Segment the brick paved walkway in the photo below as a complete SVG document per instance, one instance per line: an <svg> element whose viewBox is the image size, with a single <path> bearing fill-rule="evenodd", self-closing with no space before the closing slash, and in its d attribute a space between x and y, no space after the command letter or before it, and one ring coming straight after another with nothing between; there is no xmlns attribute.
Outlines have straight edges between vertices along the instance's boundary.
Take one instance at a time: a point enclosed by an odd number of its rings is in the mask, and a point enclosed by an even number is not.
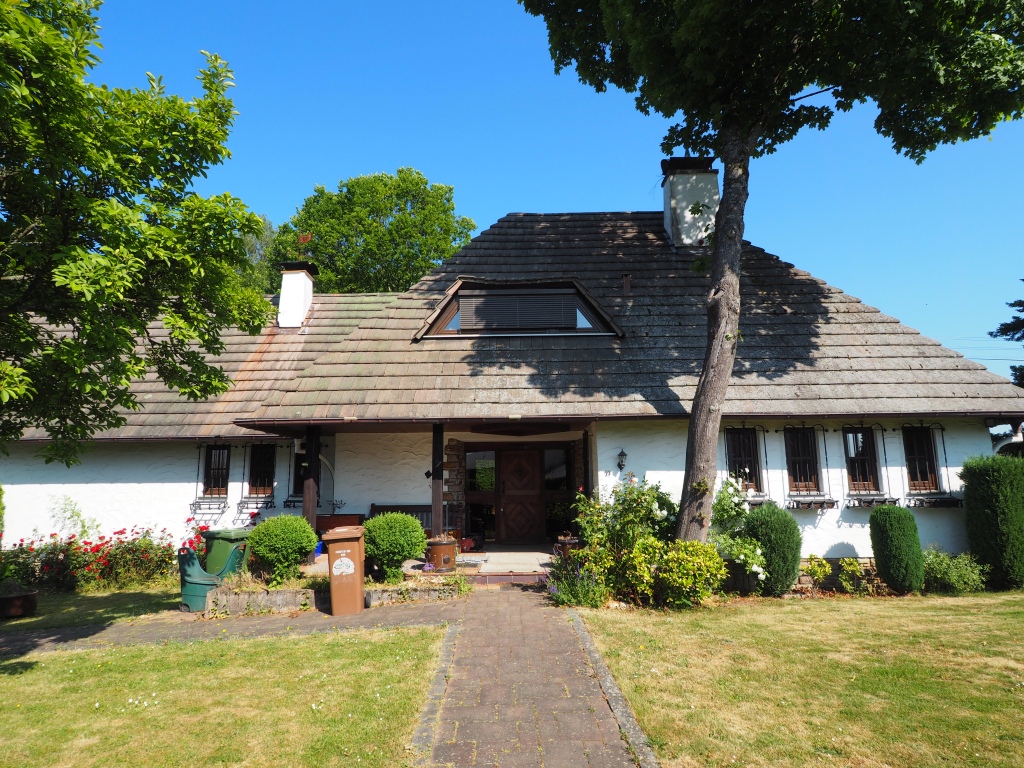
<svg viewBox="0 0 1024 768"><path fill-rule="evenodd" d="M436 765L559 768L626 768L634 765L600 684L565 611L552 607L543 595L519 590L475 591L466 604L434 736L431 761Z"/></svg>

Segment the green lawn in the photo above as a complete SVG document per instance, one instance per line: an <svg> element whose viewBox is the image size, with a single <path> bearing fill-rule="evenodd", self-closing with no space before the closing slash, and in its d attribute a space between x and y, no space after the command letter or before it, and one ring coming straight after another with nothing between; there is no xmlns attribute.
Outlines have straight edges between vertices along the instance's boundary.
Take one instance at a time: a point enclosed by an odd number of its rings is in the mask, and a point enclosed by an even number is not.
<svg viewBox="0 0 1024 768"><path fill-rule="evenodd" d="M284 638L237 639L71 652L40 653L0 662L0 766L304 766L393 766L408 763L411 753L406 750L437 662L443 628L427 628L363 631Z"/></svg>
<svg viewBox="0 0 1024 768"><path fill-rule="evenodd" d="M665 767L691 766L855 766L859 768L947 766L1024 766L1024 594L1018 592L955 598L741 600L690 612L666 613L632 610L581 611L598 645Z"/></svg>
<svg viewBox="0 0 1024 768"><path fill-rule="evenodd" d="M98 624L103 625L165 610L177 610L180 603L180 588L175 587L159 588L140 588L128 591L86 593L64 592L40 592L38 596L38 608L35 616L0 621L0 632Z"/></svg>

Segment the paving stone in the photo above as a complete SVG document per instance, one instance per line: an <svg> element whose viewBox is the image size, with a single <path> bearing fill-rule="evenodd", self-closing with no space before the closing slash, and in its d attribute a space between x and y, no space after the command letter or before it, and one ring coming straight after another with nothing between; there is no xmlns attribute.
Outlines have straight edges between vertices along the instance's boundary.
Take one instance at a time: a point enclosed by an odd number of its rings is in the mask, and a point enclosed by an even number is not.
<svg viewBox="0 0 1024 768"><path fill-rule="evenodd" d="M447 684L437 723L454 723L458 726L437 726L431 761L437 766L448 763L478 766L558 768L588 768L588 754L594 755L592 764L617 768L634 765L592 666L563 610L552 607L543 595L526 590L476 591L466 600ZM452 746L474 744L473 763L465 762L467 751L453 751ZM444 741L456 733L456 744ZM478 691L476 703L469 700Z"/></svg>

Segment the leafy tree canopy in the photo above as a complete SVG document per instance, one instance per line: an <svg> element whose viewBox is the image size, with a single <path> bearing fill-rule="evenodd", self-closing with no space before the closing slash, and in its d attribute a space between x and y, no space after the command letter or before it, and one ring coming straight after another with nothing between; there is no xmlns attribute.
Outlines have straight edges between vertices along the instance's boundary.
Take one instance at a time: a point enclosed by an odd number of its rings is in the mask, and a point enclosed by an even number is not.
<svg viewBox="0 0 1024 768"><path fill-rule="evenodd" d="M1019 342L1024 342L1024 299L1008 303L1008 306L1020 313L1014 315L1012 319L999 325L997 329L989 334L993 337ZM1024 365L1011 367L1013 381L1017 386L1024 387Z"/></svg>
<svg viewBox="0 0 1024 768"><path fill-rule="evenodd" d="M234 114L227 92L233 75L223 60L211 53L199 74L203 95L189 100L167 94L159 78L150 75L148 88L126 90L93 84L86 79L98 60L97 0L1 0L0 5L0 317L0 448L33 426L45 429L51 439L43 451L47 460L77 461L80 440L124 423L123 410L138 407L129 383L151 372L192 400L224 392L231 382L205 355L222 351L221 330L234 325L254 334L269 317L270 307L239 275L249 269L241 235L258 233L261 221L227 193L204 199L190 190L193 180L229 157L225 144Z"/></svg>
<svg viewBox="0 0 1024 768"><path fill-rule="evenodd" d="M739 336L741 258L750 158L770 153L805 127L826 128L836 110L850 110L855 103L873 100L879 111L874 127L900 152L919 163L935 146L988 134L1000 121L1019 118L1024 110L1024 0L771 0L520 0L528 12L545 18L555 70L574 66L581 80L601 92L611 85L636 93L637 109L678 119L661 144L666 153L677 147L720 158L724 167L722 196L716 219L710 290L707 297L708 329L705 359L692 404L679 537L705 539L710 524L718 432Z"/></svg>
<svg viewBox="0 0 1024 768"><path fill-rule="evenodd" d="M475 224L472 219L456 215L452 187L429 183L425 176L415 169L403 167L394 175L383 173L354 177L340 183L335 193L319 185L290 221L280 227L273 245L273 254L278 262L302 258L318 265L317 290L325 292L385 292L405 290L467 243Z"/></svg>
<svg viewBox="0 0 1024 768"><path fill-rule="evenodd" d="M782 0L767 3L725 0L519 0L531 14L544 16L556 69L574 66L581 80L601 92L610 84L635 93L639 110L682 119L665 136L663 150L684 147L696 153L721 157L726 144L722 128L734 127L754 157L772 151L806 126L826 128L834 111L871 99L879 106L875 129L892 140L894 148L918 162L939 144L982 136L1002 120L1020 117L1024 98L1023 4L1018 0ZM833 105L807 103L812 91L833 95Z"/></svg>

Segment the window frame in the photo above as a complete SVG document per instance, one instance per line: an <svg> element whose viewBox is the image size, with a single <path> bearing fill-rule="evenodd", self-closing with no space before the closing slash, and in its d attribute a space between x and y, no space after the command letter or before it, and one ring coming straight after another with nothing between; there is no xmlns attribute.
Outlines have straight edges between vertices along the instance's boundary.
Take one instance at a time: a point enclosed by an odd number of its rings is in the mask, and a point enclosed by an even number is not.
<svg viewBox="0 0 1024 768"><path fill-rule="evenodd" d="M247 480L248 487L247 492L249 497L256 497L273 496L276 476L277 445L273 443L260 443L250 446L249 468ZM260 460L261 467L257 467L257 452L270 454L267 456L263 456ZM258 470L266 476L260 479L256 474ZM261 479L270 483L265 485L258 483Z"/></svg>
<svg viewBox="0 0 1024 768"><path fill-rule="evenodd" d="M203 484L202 496L212 498L227 498L230 480L230 460L231 448L230 444L213 444L206 446L204 461ZM216 465L214 459L216 455L224 455L223 467ZM223 485L215 484L222 479Z"/></svg>
<svg viewBox="0 0 1024 768"><path fill-rule="evenodd" d="M933 431L931 427L906 425L902 429L904 453L904 461L907 474L907 483L908 493L917 494L937 493L941 492ZM914 435L919 444L915 448L923 446L925 450L923 456L918 452L910 450L911 446L908 442L908 435ZM920 479L920 464L923 460L929 476L924 481ZM912 460L916 466L916 472L911 467ZM916 473L918 479L913 479Z"/></svg>
<svg viewBox="0 0 1024 768"><path fill-rule="evenodd" d="M763 493L760 463L760 455L756 428L750 427L726 427L725 433L726 467L730 478L739 480L740 491L752 490L759 495ZM733 444L745 440L749 440L749 457L740 454L745 452L732 450ZM739 471L741 462L748 471L743 473Z"/></svg>
<svg viewBox="0 0 1024 768"><path fill-rule="evenodd" d="M414 335L415 340L432 339L473 338L482 336L529 337L586 335L597 336L623 336L624 332L576 280L521 281L495 282L480 279L460 278L446 291L447 295ZM525 327L474 327L470 329L447 327L462 310L460 295L485 298L488 294L521 297L525 300L535 297L562 295L575 297L575 310L564 314L561 321L555 321L550 328L530 323ZM591 327L581 327L578 320L582 316ZM568 314L572 315L572 327L567 324Z"/></svg>
<svg viewBox="0 0 1024 768"><path fill-rule="evenodd" d="M817 430L813 427L786 427L783 431L787 471L788 493L795 495L820 495L822 485L821 470L817 440ZM811 479L797 480L794 470L801 463L805 464ZM806 445L810 450L808 455L793 455L796 449L801 449L806 446L795 445L795 442L803 437L808 439Z"/></svg>
<svg viewBox="0 0 1024 768"><path fill-rule="evenodd" d="M880 494L882 490L880 483L880 469L874 431L872 427L843 427L842 432L848 484L851 494ZM860 434L870 456L852 456L850 450L849 436ZM867 469L868 480L854 478L862 478L863 469ZM855 462L860 463L860 467L855 469Z"/></svg>

